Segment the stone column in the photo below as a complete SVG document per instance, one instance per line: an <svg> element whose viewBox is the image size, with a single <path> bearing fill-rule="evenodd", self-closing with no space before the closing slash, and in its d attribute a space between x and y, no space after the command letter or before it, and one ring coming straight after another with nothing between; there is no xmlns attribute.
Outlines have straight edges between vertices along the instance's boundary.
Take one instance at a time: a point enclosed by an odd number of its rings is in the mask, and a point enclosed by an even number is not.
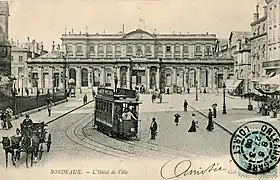
<svg viewBox="0 0 280 180"><path fill-rule="evenodd" d="M208 70L208 85L209 89L213 89L213 69L211 66Z"/></svg>
<svg viewBox="0 0 280 180"><path fill-rule="evenodd" d="M130 68L128 65L127 70L127 78L126 76L127 89L131 88L130 87Z"/></svg>
<svg viewBox="0 0 280 180"><path fill-rule="evenodd" d="M150 67L146 67L146 89L149 93L150 87Z"/></svg>
<svg viewBox="0 0 280 180"><path fill-rule="evenodd" d="M201 68L197 68L196 71L197 71L196 74L197 86L199 90L200 88L200 81L201 77L200 72L201 74Z"/></svg>
<svg viewBox="0 0 280 180"><path fill-rule="evenodd" d="M163 44L163 52L162 50L163 54L163 58L167 57L166 56L166 46L167 45Z"/></svg>
<svg viewBox="0 0 280 180"><path fill-rule="evenodd" d="M158 67L157 66L156 80L156 87L159 91L160 85L160 70L159 72L160 68Z"/></svg>
<svg viewBox="0 0 280 180"><path fill-rule="evenodd" d="M95 46L95 58L99 57L98 56L98 44L93 45Z"/></svg>
<svg viewBox="0 0 280 180"><path fill-rule="evenodd" d="M228 74L227 69L225 66L223 69L223 81L224 83L227 79Z"/></svg>
<svg viewBox="0 0 280 180"><path fill-rule="evenodd" d="M100 81L100 85L103 86L105 86L105 67L101 67Z"/></svg>
<svg viewBox="0 0 280 180"><path fill-rule="evenodd" d="M59 69L59 87L60 89L64 89L64 68L61 66Z"/></svg>
<svg viewBox="0 0 280 180"><path fill-rule="evenodd" d="M52 89L53 87L53 68L51 65L49 68L49 87L47 88Z"/></svg>
<svg viewBox="0 0 280 180"><path fill-rule="evenodd" d="M205 58L205 44L202 44L202 58Z"/></svg>
<svg viewBox="0 0 280 180"><path fill-rule="evenodd" d="M155 57L155 45L153 43L151 46L151 51L152 57Z"/></svg>
<svg viewBox="0 0 280 180"><path fill-rule="evenodd" d="M76 58L77 45L75 43L73 46L73 57Z"/></svg>
<svg viewBox="0 0 280 180"><path fill-rule="evenodd" d="M177 70L176 69L178 68L174 67L173 66L173 70L172 81L172 91L175 92L177 92L173 89L175 84L176 86L177 84Z"/></svg>
<svg viewBox="0 0 280 180"><path fill-rule="evenodd" d="M181 44L180 47L180 58L183 58L183 44Z"/></svg>
<svg viewBox="0 0 280 180"><path fill-rule="evenodd" d="M81 88L81 67L77 67L76 70L76 88Z"/></svg>
<svg viewBox="0 0 280 180"><path fill-rule="evenodd" d="M68 82L70 78L70 70L68 66L66 68L66 79L65 77L66 85L66 89L68 89Z"/></svg>
<svg viewBox="0 0 280 180"><path fill-rule="evenodd" d="M107 45L105 43L103 46L104 52L104 56L102 57L106 58L107 56Z"/></svg>
<svg viewBox="0 0 280 180"><path fill-rule="evenodd" d="M217 79L218 75L218 70L215 68L213 68L213 89L217 89L218 87L218 83Z"/></svg>
<svg viewBox="0 0 280 180"><path fill-rule="evenodd" d="M41 89L42 87L42 77L43 79L42 74L43 76L42 69L43 67L39 66L38 69L38 88Z"/></svg>
<svg viewBox="0 0 280 180"><path fill-rule="evenodd" d="M117 57L116 56L116 44L113 44L112 47L113 58Z"/></svg>
<svg viewBox="0 0 280 180"><path fill-rule="evenodd" d="M175 45L173 43L171 46L171 54L172 52L171 57L174 58L175 56Z"/></svg>
<svg viewBox="0 0 280 180"><path fill-rule="evenodd" d="M122 44L121 48L122 46L122 50L121 57L126 57L126 47L127 45L126 44Z"/></svg>
<svg viewBox="0 0 280 180"><path fill-rule="evenodd" d="M93 80L93 69L91 66L88 70L88 88L92 88L93 82L92 84Z"/></svg>
<svg viewBox="0 0 280 180"><path fill-rule="evenodd" d="M121 80L120 71L120 67L118 66L116 70L117 78L118 79L117 88L120 88L121 86Z"/></svg>
<svg viewBox="0 0 280 180"><path fill-rule="evenodd" d="M142 44L142 55L145 56L146 55L145 48L145 44ZM146 45L151 45L149 44L148 44Z"/></svg>

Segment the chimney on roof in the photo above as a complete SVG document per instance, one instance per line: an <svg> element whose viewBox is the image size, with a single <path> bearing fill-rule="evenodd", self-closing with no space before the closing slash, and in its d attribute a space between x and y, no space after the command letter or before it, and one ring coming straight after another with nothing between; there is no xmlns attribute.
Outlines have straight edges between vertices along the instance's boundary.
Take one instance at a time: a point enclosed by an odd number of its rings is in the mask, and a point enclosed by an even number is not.
<svg viewBox="0 0 280 180"><path fill-rule="evenodd" d="M41 50L40 54L42 54L44 49L43 42L41 42L40 49L41 47L40 52Z"/></svg>
<svg viewBox="0 0 280 180"><path fill-rule="evenodd" d="M264 11L264 15L267 16L267 6L263 6Z"/></svg>
<svg viewBox="0 0 280 180"><path fill-rule="evenodd" d="M52 50L53 53L55 49L55 41L53 41Z"/></svg>
<svg viewBox="0 0 280 180"><path fill-rule="evenodd" d="M19 46L19 41L18 39L16 45Z"/></svg>
<svg viewBox="0 0 280 180"><path fill-rule="evenodd" d="M257 3L256 9L256 13L254 13L254 21L258 20L259 18L259 5Z"/></svg>

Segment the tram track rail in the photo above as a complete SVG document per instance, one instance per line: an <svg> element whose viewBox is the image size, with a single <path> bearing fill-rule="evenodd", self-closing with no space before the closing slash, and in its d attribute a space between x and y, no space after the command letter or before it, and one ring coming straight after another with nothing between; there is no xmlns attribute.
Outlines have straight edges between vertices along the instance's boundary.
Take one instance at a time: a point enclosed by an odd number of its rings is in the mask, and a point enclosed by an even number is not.
<svg viewBox="0 0 280 180"><path fill-rule="evenodd" d="M228 134L231 136L234 134L229 130L219 123L213 120L214 125L215 124L223 130ZM203 113L197 109L190 105L187 105L196 112L199 113L199 114L207 119L208 119L208 116Z"/></svg>

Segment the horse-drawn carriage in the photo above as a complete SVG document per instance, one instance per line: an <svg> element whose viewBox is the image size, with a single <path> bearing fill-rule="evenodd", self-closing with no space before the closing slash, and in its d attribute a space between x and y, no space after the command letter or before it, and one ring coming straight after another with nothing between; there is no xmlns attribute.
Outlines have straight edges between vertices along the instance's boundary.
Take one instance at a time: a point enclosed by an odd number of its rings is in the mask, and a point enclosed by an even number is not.
<svg viewBox="0 0 280 180"><path fill-rule="evenodd" d="M8 153L10 153L12 157L12 161L14 166L16 166L16 161L20 159L20 155L23 151L24 152L26 156L26 167L28 167L28 156L31 155L31 168L33 165L33 160L35 156L35 164L37 161L37 159L41 159L45 148L44 147L44 143L46 146L46 151L49 152L51 144L51 134L47 132L46 126L48 126L43 122L40 123L34 123L31 125L25 126L22 124L20 124L20 129L21 135L18 134L14 136L10 137L3 137L2 143L3 145L3 149L5 150L6 158L6 167L8 167Z"/></svg>

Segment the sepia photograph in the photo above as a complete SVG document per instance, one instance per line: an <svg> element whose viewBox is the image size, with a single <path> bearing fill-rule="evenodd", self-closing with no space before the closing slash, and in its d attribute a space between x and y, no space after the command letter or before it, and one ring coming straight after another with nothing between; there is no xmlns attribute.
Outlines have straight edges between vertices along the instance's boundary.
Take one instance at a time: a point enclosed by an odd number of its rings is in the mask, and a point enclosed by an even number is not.
<svg viewBox="0 0 280 180"><path fill-rule="evenodd" d="M239 180L280 180L280 14L280 0L30 0L10 0L0 2L0 179L7 180L108 180L144 180Z"/></svg>

